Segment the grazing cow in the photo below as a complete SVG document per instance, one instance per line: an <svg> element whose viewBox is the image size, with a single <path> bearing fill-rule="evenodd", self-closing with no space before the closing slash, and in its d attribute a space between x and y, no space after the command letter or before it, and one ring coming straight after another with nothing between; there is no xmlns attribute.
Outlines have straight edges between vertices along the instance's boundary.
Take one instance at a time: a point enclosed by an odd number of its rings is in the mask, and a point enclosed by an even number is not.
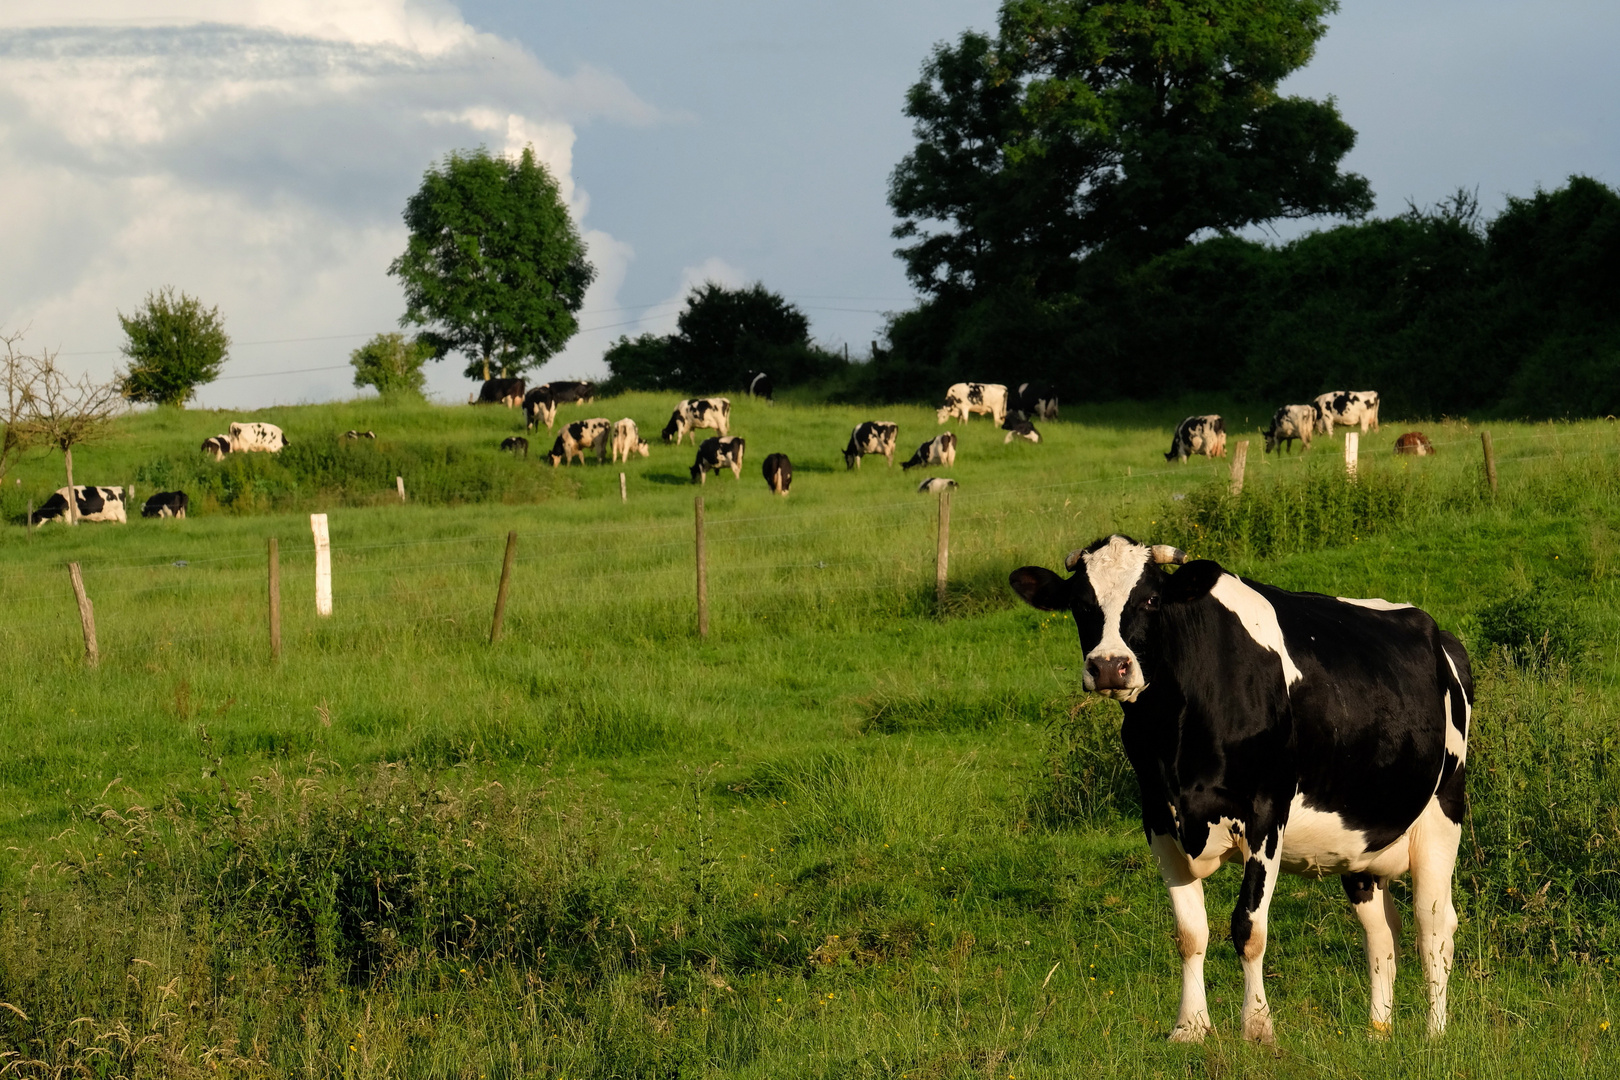
<svg viewBox="0 0 1620 1080"><path fill-rule="evenodd" d="M75 499L76 521L127 523L123 488L76 485L71 489ZM67 487L54 492L33 515L32 522L37 525L53 521L68 522Z"/></svg>
<svg viewBox="0 0 1620 1080"><path fill-rule="evenodd" d="M894 422L867 421L855 426L844 452L847 469L858 468L865 454L883 454L886 458L888 465L892 467L897 438L898 426Z"/></svg>
<svg viewBox="0 0 1620 1080"><path fill-rule="evenodd" d="M542 386L530 390L523 400L523 409L528 430L534 430L539 423L544 423L549 431L554 424L558 403L547 395L546 388Z"/></svg>
<svg viewBox="0 0 1620 1080"><path fill-rule="evenodd" d="M219 461L232 450L230 440L226 435L218 435L204 440L201 446L201 450L212 455L215 461Z"/></svg>
<svg viewBox="0 0 1620 1080"><path fill-rule="evenodd" d="M585 450L594 449L599 463L603 460L611 426L607 418L590 418L568 424L558 436L549 455L550 464L554 467L571 463L573 457L578 456L583 466Z"/></svg>
<svg viewBox="0 0 1620 1080"><path fill-rule="evenodd" d="M1004 441L1004 445L1008 444L1016 437L1034 443L1040 443L1042 438L1039 432L1027 418L1021 413L1008 415L1000 427L1007 432Z"/></svg>
<svg viewBox="0 0 1620 1080"><path fill-rule="evenodd" d="M1017 387L1012 407L1027 416L1047 420L1054 420L1058 418L1059 410L1059 401L1055 387L1048 383L1025 383Z"/></svg>
<svg viewBox="0 0 1620 1080"><path fill-rule="evenodd" d="M291 443L278 426L272 424L259 422L244 423L234 422L229 425L228 434L229 447L231 453L256 452L278 453Z"/></svg>
<svg viewBox="0 0 1620 1080"><path fill-rule="evenodd" d="M670 420L661 433L664 442L674 442L677 446L686 436L691 435L693 443L697 441L694 432L698 429L708 429L717 431L720 437L728 436L730 403L728 398L687 399L681 402L673 410Z"/></svg>
<svg viewBox="0 0 1620 1080"><path fill-rule="evenodd" d="M1222 418L1215 414L1189 416L1183 420L1174 434L1171 450L1165 454L1166 461L1175 460L1183 464L1190 455L1201 454L1212 458L1225 456L1226 434Z"/></svg>
<svg viewBox="0 0 1620 1080"><path fill-rule="evenodd" d="M585 404L593 402L596 389L595 383L587 381L557 381L543 384L538 388L546 398L557 404L573 403L578 404Z"/></svg>
<svg viewBox="0 0 1620 1080"><path fill-rule="evenodd" d="M948 389L944 403L937 410L938 423L943 424L954 415L965 424L971 414L989 414L998 427L1005 418L1008 406L1008 387L999 384L957 383Z"/></svg>
<svg viewBox="0 0 1620 1080"><path fill-rule="evenodd" d="M951 431L939 435L922 444L907 462L902 463L902 470L908 470L915 466L930 464L942 464L948 466L954 466L957 444L957 435Z"/></svg>
<svg viewBox="0 0 1620 1080"><path fill-rule="evenodd" d="M635 453L647 458L650 452L648 443L639 437L638 427L632 418L623 418L613 424L611 440L612 461L617 462L622 460L627 462L630 455Z"/></svg>
<svg viewBox="0 0 1620 1080"><path fill-rule="evenodd" d="M529 449L529 442L524 436L511 436L504 439L498 448L502 451L510 451L516 455L520 453L526 460Z"/></svg>
<svg viewBox="0 0 1620 1080"><path fill-rule="evenodd" d="M172 492L159 492L149 497L142 507L141 514L143 518L171 518L186 519L190 500L184 491L174 491Z"/></svg>
<svg viewBox="0 0 1620 1080"><path fill-rule="evenodd" d="M1227 861L1241 862L1244 872L1230 933L1243 970L1242 1035L1266 1043L1275 1039L1263 982L1268 913L1280 870L1312 877L1339 875L1363 929L1370 971L1372 1028L1390 1030L1398 918L1390 880L1411 870L1419 955L1429 991L1428 1032L1443 1030L1455 926L1451 881L1464 814L1466 749L1473 694L1468 655L1457 639L1412 605L1286 591L1233 575L1213 561L1193 561L1169 545L1146 546L1116 534L1066 556L1069 578L1029 565L1010 574L1012 589L1036 609L1072 612L1084 655L1083 688L1122 702L1124 750L1138 778L1146 837L1169 890L1183 966L1182 998L1171 1040L1199 1041L1213 1028L1205 997L1203 966L1209 936L1202 881Z"/></svg>
<svg viewBox="0 0 1620 1080"><path fill-rule="evenodd" d="M1265 452L1269 453L1285 442L1285 452L1291 452L1294 441L1299 440L1303 445L1303 450L1309 450L1314 432L1319 424L1321 410L1313 403L1302 405L1286 405L1279 408L1272 417L1270 427L1263 432L1265 443Z"/></svg>
<svg viewBox="0 0 1620 1080"><path fill-rule="evenodd" d="M343 438L351 440L361 439L362 438L375 440L376 437L373 431L368 430L362 433L352 429L345 433Z"/></svg>
<svg viewBox="0 0 1620 1080"><path fill-rule="evenodd" d="M503 404L510 408L515 408L521 405L525 396L525 380L521 378L492 378L484 381L474 403L479 404Z"/></svg>
<svg viewBox="0 0 1620 1080"><path fill-rule="evenodd" d="M782 496L788 495L792 480L792 465L787 455L780 453L772 453L765 458L763 466L763 476L772 492Z"/></svg>
<svg viewBox="0 0 1620 1080"><path fill-rule="evenodd" d="M1318 432L1333 436L1335 426L1358 426L1364 435L1370 428L1376 431L1379 427L1379 394L1375 391L1332 391L1317 396L1313 402L1320 411L1318 419Z"/></svg>
<svg viewBox="0 0 1620 1080"><path fill-rule="evenodd" d="M772 380L766 372L748 373L745 380L749 397L762 398L769 403L773 403L774 386Z"/></svg>
<svg viewBox="0 0 1620 1080"><path fill-rule="evenodd" d="M1417 456L1430 456L1436 453L1434 446L1425 434L1415 431L1403 434L1397 439L1394 447L1395 453Z"/></svg>
<svg viewBox="0 0 1620 1080"><path fill-rule="evenodd" d="M960 486L954 479L930 477L922 482L917 489L917 493L937 493Z"/></svg>
<svg viewBox="0 0 1620 1080"><path fill-rule="evenodd" d="M693 482L705 483L709 470L717 474L722 468L729 467L736 478L740 479L746 442L742 437L709 437L699 446L694 464L690 470Z"/></svg>

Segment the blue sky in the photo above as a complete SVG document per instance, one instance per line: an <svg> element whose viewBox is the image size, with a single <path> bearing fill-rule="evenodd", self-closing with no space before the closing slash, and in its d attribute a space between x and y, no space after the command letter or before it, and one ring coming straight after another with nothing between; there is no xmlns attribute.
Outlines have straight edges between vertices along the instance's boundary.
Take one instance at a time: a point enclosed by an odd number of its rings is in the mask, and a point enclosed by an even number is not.
<svg viewBox="0 0 1620 1080"><path fill-rule="evenodd" d="M399 212L426 167L449 150L481 144L503 151L531 143L561 179L599 270L577 337L541 377L601 374L601 352L618 334L669 330L685 290L708 277L735 284L759 280L801 304L821 341L864 355L886 312L909 305L885 201L887 175L911 144L901 100L933 43L994 22L991 2L657 3L623 0L570 5L491 0L7 0L0 28L0 327L28 329L28 345L61 350L63 365L108 374L119 365L117 311L133 311L149 289L169 283L220 306L236 344L224 378L201 392L200 405L229 408L354 396L345 359L371 333L395 327L402 301L385 267L405 242ZM1383 214L1475 187L1487 209L1578 172L1620 184L1620 120L1610 49L1620 37L1620 4L1362 0L1337 13L1313 63L1289 82L1291 92L1333 97L1361 137L1348 166L1370 177ZM453 359L431 371L433 392L460 401L469 388Z"/></svg>

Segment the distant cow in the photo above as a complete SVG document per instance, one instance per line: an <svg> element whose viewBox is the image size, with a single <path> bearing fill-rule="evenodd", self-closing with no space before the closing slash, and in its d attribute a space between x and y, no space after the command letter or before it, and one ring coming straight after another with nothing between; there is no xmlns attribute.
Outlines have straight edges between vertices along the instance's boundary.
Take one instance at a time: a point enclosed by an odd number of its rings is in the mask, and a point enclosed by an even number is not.
<svg viewBox="0 0 1620 1080"><path fill-rule="evenodd" d="M716 430L721 438L729 434L730 400L721 396L716 398L688 399L680 402L674 409L670 420L661 433L663 441L678 444L690 434L696 443L694 432L698 429Z"/></svg>
<svg viewBox="0 0 1620 1080"><path fill-rule="evenodd" d="M1274 414L1269 428L1263 432L1265 443L1265 452L1270 453L1281 444L1286 444L1284 452L1291 452L1295 440L1301 441L1304 451L1309 451L1313 435L1320 421L1320 409L1313 403L1301 405L1283 405Z"/></svg>
<svg viewBox="0 0 1620 1080"><path fill-rule="evenodd" d="M583 466L585 450L594 449L600 463L603 459L611 424L607 418L590 418L568 424L558 436L549 455L549 461L553 467L569 464L576 455Z"/></svg>
<svg viewBox="0 0 1620 1080"><path fill-rule="evenodd" d="M1362 433L1379 428L1379 394L1375 391L1332 391L1319 395L1313 402L1320 411L1318 419L1318 432L1332 436L1335 426L1359 426Z"/></svg>
<svg viewBox="0 0 1620 1080"><path fill-rule="evenodd" d="M578 404L585 404L593 402L596 389L595 383L587 381L556 381L543 384L537 388L550 400L559 404L573 403Z"/></svg>
<svg viewBox="0 0 1620 1080"><path fill-rule="evenodd" d="M922 482L917 489L917 493L938 493L959 486L955 479L930 477Z"/></svg>
<svg viewBox="0 0 1620 1080"><path fill-rule="evenodd" d="M1403 434L1397 439L1394 447L1395 453L1417 456L1429 456L1435 454L1435 448L1426 435L1421 432L1414 431Z"/></svg>
<svg viewBox="0 0 1620 1080"><path fill-rule="evenodd" d="M368 430L364 432L359 432L355 430L351 429L344 434L343 438L353 440L364 438L375 440L376 437L373 431Z"/></svg>
<svg viewBox="0 0 1620 1080"><path fill-rule="evenodd" d="M736 478L740 479L746 442L742 437L710 437L699 446L694 464L690 470L693 482L704 483L709 472L719 473L722 468L730 467Z"/></svg>
<svg viewBox="0 0 1620 1080"><path fill-rule="evenodd" d="M650 456L649 446L646 440L640 438L638 428L634 420L627 417L615 422L612 429L611 440L612 461L617 462L622 460L627 462L630 455L636 453L644 457Z"/></svg>
<svg viewBox="0 0 1620 1080"><path fill-rule="evenodd" d="M142 518L186 518L190 500L184 491L174 491L172 492L159 492L149 497L141 509Z"/></svg>
<svg viewBox="0 0 1620 1080"><path fill-rule="evenodd" d="M930 464L941 464L954 467L958 437L952 431L939 434L921 445L909 460L902 464L903 471L913 467Z"/></svg>
<svg viewBox="0 0 1620 1080"><path fill-rule="evenodd" d="M204 440L201 446L201 450L212 455L215 461L219 461L232 450L228 436L218 435Z"/></svg>
<svg viewBox="0 0 1620 1080"><path fill-rule="evenodd" d="M768 374L761 372L750 373L746 380L749 397L762 398L769 402L773 402L773 383Z"/></svg>
<svg viewBox="0 0 1620 1080"><path fill-rule="evenodd" d="M244 423L234 422L228 428L229 449L232 453L255 452L278 453L291 443L278 426L272 424L259 422Z"/></svg>
<svg viewBox="0 0 1620 1080"><path fill-rule="evenodd" d="M499 449L522 455L526 460L529 450L529 442L524 436L509 436L500 443Z"/></svg>
<svg viewBox="0 0 1620 1080"><path fill-rule="evenodd" d="M1020 438L1033 443L1040 443L1042 439L1041 435L1031 422L1021 413L1016 416L1009 414L1000 426L1007 433L1004 439L1004 445L1012 442L1014 438Z"/></svg>
<svg viewBox="0 0 1620 1080"><path fill-rule="evenodd" d="M72 490L75 498L76 520L86 522L112 522L122 524L127 523L123 487L102 487L75 485ZM59 489L33 514L32 521L36 525L54 521L67 522L68 512L67 494L68 488Z"/></svg>
<svg viewBox="0 0 1620 1080"><path fill-rule="evenodd" d="M953 384L948 390L944 402L937 410L938 423L944 424L954 415L965 424L971 414L989 414L998 427L1004 421L1008 406L1008 392L1006 386L998 384L964 383Z"/></svg>
<svg viewBox="0 0 1620 1080"><path fill-rule="evenodd" d="M510 408L517 408L524 400L526 384L523 378L495 378L484 381L474 404L503 404Z"/></svg>
<svg viewBox="0 0 1620 1080"><path fill-rule="evenodd" d="M847 470L859 467L864 454L881 454L886 457L887 463L892 467L897 437L898 425L892 422L876 421L867 421L855 426L844 452Z"/></svg>
<svg viewBox="0 0 1620 1080"><path fill-rule="evenodd" d="M1055 388L1049 383L1034 383L1026 382L1017 387L1011 407L1024 414L1026 418L1031 417L1047 420L1056 420L1059 412L1059 402Z"/></svg>
<svg viewBox="0 0 1620 1080"><path fill-rule="evenodd" d="M557 409L557 402L548 396L544 387L536 387L528 392L523 401L523 409L528 430L534 430L539 423L543 423L549 431L554 423Z"/></svg>
<svg viewBox="0 0 1620 1080"><path fill-rule="evenodd" d="M1201 454L1212 458L1225 456L1226 434L1222 417L1215 414L1189 416L1183 420L1176 430L1170 451L1164 455L1167 461L1174 460L1184 463L1189 456Z"/></svg>
<svg viewBox="0 0 1620 1080"><path fill-rule="evenodd" d="M787 455L780 453L773 453L764 458L763 475L771 491L784 497L788 494L792 479L792 465Z"/></svg>

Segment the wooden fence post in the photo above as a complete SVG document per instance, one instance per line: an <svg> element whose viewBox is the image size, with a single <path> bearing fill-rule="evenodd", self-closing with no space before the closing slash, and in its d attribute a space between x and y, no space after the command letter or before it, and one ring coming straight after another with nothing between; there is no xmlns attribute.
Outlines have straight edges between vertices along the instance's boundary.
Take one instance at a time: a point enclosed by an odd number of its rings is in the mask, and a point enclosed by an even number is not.
<svg viewBox="0 0 1620 1080"><path fill-rule="evenodd" d="M936 602L942 612L946 600L948 571L951 489L947 487L940 492L936 558Z"/></svg>
<svg viewBox="0 0 1620 1080"><path fill-rule="evenodd" d="M619 483L622 503L627 503L627 489L626 474L621 472L619 476Z"/></svg>
<svg viewBox="0 0 1620 1080"><path fill-rule="evenodd" d="M498 640L503 622L510 578L515 558L515 551L517 543L517 534L515 530L509 530L496 600L490 637L490 644L494 645Z"/></svg>
<svg viewBox="0 0 1620 1080"><path fill-rule="evenodd" d="M706 640L708 633L707 566L704 513L704 504L702 496L695 496L695 542L698 633L700 638Z"/></svg>
<svg viewBox="0 0 1620 1080"><path fill-rule="evenodd" d="M268 541L268 622L271 661L279 661L281 654L281 608L278 537L270 537Z"/></svg>
<svg viewBox="0 0 1620 1080"><path fill-rule="evenodd" d="M125 486L125 496L126 518L138 516L139 512L135 505L135 484L132 482Z"/></svg>
<svg viewBox="0 0 1620 1080"><path fill-rule="evenodd" d="M1231 468L1230 492L1234 496L1240 496L1243 489L1246 466L1246 459L1250 441L1242 440L1236 445L1232 459Z"/></svg>
<svg viewBox="0 0 1620 1080"><path fill-rule="evenodd" d="M1487 479L1493 496L1497 493L1498 481L1492 441L1490 433L1482 430L1481 435L1484 460Z"/></svg>
<svg viewBox="0 0 1620 1080"><path fill-rule="evenodd" d="M25 523L28 534L31 536L34 530L34 506L31 496L27 501L27 507Z"/></svg>
<svg viewBox="0 0 1620 1080"><path fill-rule="evenodd" d="M399 499L403 504L406 500L406 494L402 476L396 476L396 488Z"/></svg>
<svg viewBox="0 0 1620 1080"><path fill-rule="evenodd" d="M99 662L99 652L92 604L85 592L79 562L69 562L68 567L81 620L86 652L86 663L91 667L96 667Z"/></svg>
<svg viewBox="0 0 1620 1080"><path fill-rule="evenodd" d="M1359 432L1347 432L1345 439L1345 466L1348 478L1353 481L1357 478L1357 473L1359 450Z"/></svg>
<svg viewBox="0 0 1620 1080"><path fill-rule="evenodd" d="M315 547L316 561L316 606L317 614L322 617L330 617L333 609L330 544L328 518L325 513L311 515L311 524Z"/></svg>

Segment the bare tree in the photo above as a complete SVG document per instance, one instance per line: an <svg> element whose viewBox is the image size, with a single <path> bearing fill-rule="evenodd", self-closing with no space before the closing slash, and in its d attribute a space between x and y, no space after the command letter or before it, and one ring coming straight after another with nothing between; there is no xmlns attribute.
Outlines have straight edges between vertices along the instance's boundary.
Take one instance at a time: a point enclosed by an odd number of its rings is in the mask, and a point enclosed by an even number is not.
<svg viewBox="0 0 1620 1080"><path fill-rule="evenodd" d="M72 451L75 446L96 441L107 435L112 421L124 409L119 380L98 384L87 374L75 381L59 370L54 363L56 354L43 349L38 355L20 355L17 360L19 392L18 417L7 429L16 428L25 445L42 445L60 449L64 453L67 483L68 524L77 524L77 508L74 493Z"/></svg>
<svg viewBox="0 0 1620 1080"><path fill-rule="evenodd" d="M0 381L4 383L4 400L0 405L0 447L0 482L3 482L9 470L27 447L22 426L22 405L27 395L27 358L20 349L26 333L25 329L6 333L0 332Z"/></svg>

